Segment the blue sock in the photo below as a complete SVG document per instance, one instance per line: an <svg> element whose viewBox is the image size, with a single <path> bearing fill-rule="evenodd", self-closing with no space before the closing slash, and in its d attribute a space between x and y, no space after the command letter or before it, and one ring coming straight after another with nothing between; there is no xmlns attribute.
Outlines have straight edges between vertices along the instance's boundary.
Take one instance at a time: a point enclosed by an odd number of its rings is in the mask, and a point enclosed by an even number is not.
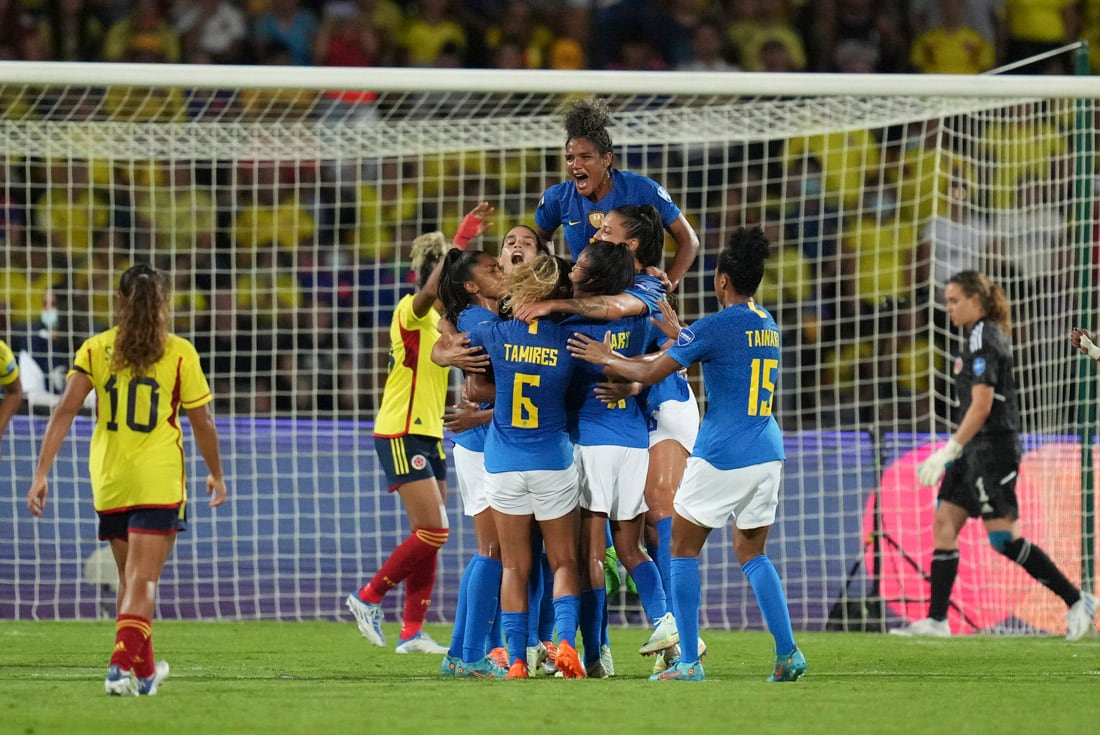
<svg viewBox="0 0 1100 735"><path fill-rule="evenodd" d="M527 585L528 613L528 629L526 645L532 647L537 645L542 640L539 636L541 632L540 621L543 598L543 569L540 559L541 553L537 553L534 559Z"/></svg>
<svg viewBox="0 0 1100 735"><path fill-rule="evenodd" d="M503 628L508 643L509 665L518 660L526 662L527 618L527 612L512 612L502 611L501 615Z"/></svg>
<svg viewBox="0 0 1100 735"><path fill-rule="evenodd" d="M539 641L554 641L554 636L556 609L553 598L554 574L547 557L544 553L541 557L543 587L541 601L541 609L539 613L537 632Z"/></svg>
<svg viewBox="0 0 1100 735"><path fill-rule="evenodd" d="M604 619L602 602L606 602L605 591L603 587L582 591L580 598L580 638L583 644L584 654L584 659L586 666L599 658L600 647L603 641L603 625Z"/></svg>
<svg viewBox="0 0 1100 735"><path fill-rule="evenodd" d="M677 557L670 560L673 607L680 635L681 660L686 663L693 663L699 661L698 644L700 596L701 596L699 562L698 557Z"/></svg>
<svg viewBox="0 0 1100 735"><path fill-rule="evenodd" d="M468 590L468 607L462 661L466 663L473 663L482 659L486 654L484 643L499 604L499 595L502 573L502 561L478 554L477 560L479 564L473 568Z"/></svg>
<svg viewBox="0 0 1100 735"><path fill-rule="evenodd" d="M672 520L671 516L658 521L656 525L658 536L658 544L655 555L652 555L659 571L667 600L671 600L673 596L671 584L671 546Z"/></svg>
<svg viewBox="0 0 1100 735"><path fill-rule="evenodd" d="M631 571L631 575L635 582L643 608L651 624L654 624L668 612L668 602L657 566L651 559L640 564Z"/></svg>
<svg viewBox="0 0 1100 735"><path fill-rule="evenodd" d="M498 603L491 626L486 638L485 651L491 651L496 648L505 646L505 641L501 619L501 611L498 594Z"/></svg>
<svg viewBox="0 0 1100 735"><path fill-rule="evenodd" d="M612 548L614 545L612 533L610 524L610 520L608 519L605 525L605 548Z"/></svg>
<svg viewBox="0 0 1100 735"><path fill-rule="evenodd" d="M576 635L580 606L580 598L575 595L566 595L553 599L554 621L557 630L559 642L566 641L576 649Z"/></svg>
<svg viewBox="0 0 1100 735"><path fill-rule="evenodd" d="M610 647L609 629L608 631L609 623L608 605L607 601L606 588L600 587L598 595L600 600L601 620L601 644Z"/></svg>
<svg viewBox="0 0 1100 735"><path fill-rule="evenodd" d="M464 570L460 579L460 583L450 646L447 654L454 658L460 658L462 654L464 635L467 614L468 588L471 571L476 565L479 556L475 554L470 560Z"/></svg>
<svg viewBox="0 0 1100 735"><path fill-rule="evenodd" d="M773 636L777 655L786 655L794 650L795 646L788 605L780 579L771 561L765 554L761 554L742 566L742 570L752 587L764 620Z"/></svg>

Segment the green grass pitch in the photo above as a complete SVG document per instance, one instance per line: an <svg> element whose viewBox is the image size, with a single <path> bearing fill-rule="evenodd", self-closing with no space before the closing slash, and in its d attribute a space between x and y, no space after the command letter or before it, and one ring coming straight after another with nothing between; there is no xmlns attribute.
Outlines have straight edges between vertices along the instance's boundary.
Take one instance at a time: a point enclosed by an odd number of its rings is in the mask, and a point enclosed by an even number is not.
<svg viewBox="0 0 1100 735"><path fill-rule="evenodd" d="M438 676L440 656L397 655L390 649L375 648L359 636L354 623L156 622L156 656L170 661L173 673L155 698L115 698L104 695L103 680L114 630L111 621L73 623L0 621L0 732L21 735L151 733L294 733L327 735L349 733L477 734L550 732L615 734L745 732L934 734L938 733L1081 734L1100 731L1100 637L1072 643L1045 637L920 640L870 634L802 633L797 638L809 661L809 674L795 684L768 684L771 638L767 634L703 631L710 652L704 662L707 680L700 683L648 682L651 661L633 653L645 637L644 630L614 628L611 633L617 674L612 679L584 681L541 679L526 681L448 680ZM449 627L427 626L437 640L448 641ZM396 638L396 625L386 625L387 637Z"/></svg>

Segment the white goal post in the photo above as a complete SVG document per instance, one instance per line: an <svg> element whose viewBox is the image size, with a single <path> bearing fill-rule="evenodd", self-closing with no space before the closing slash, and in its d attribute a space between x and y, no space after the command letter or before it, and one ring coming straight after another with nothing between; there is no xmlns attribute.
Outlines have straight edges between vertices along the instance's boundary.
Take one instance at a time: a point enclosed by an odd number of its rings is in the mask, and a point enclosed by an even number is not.
<svg viewBox="0 0 1100 735"><path fill-rule="evenodd" d="M190 523L161 582L158 618L340 618L343 597L366 580L407 531L374 457L370 423L385 378L390 309L408 289L408 245L428 229L453 233L463 213L482 200L495 206L494 226L478 245L493 254L509 226L530 222L543 189L564 179L562 109L568 98L593 95L609 99L616 164L663 183L699 233L703 251L679 289L681 316L690 321L714 310L710 278L716 254L734 226L759 223L772 239L774 254L758 300L774 312L785 337L777 413L786 437L788 455L779 518L767 547L786 585L796 629L870 628L925 614L933 490L917 487L914 466L948 430L953 399L949 365L960 335L945 320L939 292L953 268L986 270L1011 295L1026 451L1019 487L1024 530L1077 582L1093 585L1096 369L1067 345L1070 326L1095 327L1097 213L1093 199L1099 85L1082 77L588 72L30 63L0 64L0 227L5 257L0 336L43 363L26 412L9 427L0 448L12 485L0 508L0 618L91 618L110 608L110 584L88 561L98 550L85 467L91 416L81 417L56 463L48 517L33 521L22 507L53 389L81 338L110 323L118 274L135 260L151 260L175 276L174 328L197 343L213 385L232 500L213 513L194 495ZM976 523L967 528L950 622L957 632L1063 632L1063 609L1059 600L993 553ZM708 543L703 560L703 627L740 629L762 625L725 533ZM477 545L455 497L450 497L451 538L444 550L430 621L451 619L460 571ZM62 315L52 343L38 320L45 300L56 300ZM617 622L633 622L633 600L616 599ZM401 595L384 602L392 620Z"/></svg>

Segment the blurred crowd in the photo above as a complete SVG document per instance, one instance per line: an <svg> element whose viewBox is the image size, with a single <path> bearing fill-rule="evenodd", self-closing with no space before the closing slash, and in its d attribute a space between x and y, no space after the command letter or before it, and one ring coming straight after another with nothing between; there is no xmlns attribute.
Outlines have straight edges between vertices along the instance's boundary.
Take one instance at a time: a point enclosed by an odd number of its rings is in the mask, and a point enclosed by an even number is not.
<svg viewBox="0 0 1100 735"><path fill-rule="evenodd" d="M978 73L1082 39L1100 48L1100 3L1090 0L518 0L65 0L0 0L0 59L227 64L657 70ZM1100 53L1092 52L1094 72L1100 68Z"/></svg>

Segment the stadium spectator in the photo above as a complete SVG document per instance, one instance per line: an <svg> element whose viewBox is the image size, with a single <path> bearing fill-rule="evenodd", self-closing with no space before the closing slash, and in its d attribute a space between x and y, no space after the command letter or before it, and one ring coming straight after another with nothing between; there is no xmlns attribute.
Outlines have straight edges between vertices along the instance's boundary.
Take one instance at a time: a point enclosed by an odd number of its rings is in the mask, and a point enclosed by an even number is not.
<svg viewBox="0 0 1100 735"><path fill-rule="evenodd" d="M270 7L254 18L253 37L254 50L258 58L266 58L269 52L269 46L286 49L289 56L289 65L307 66L312 64L315 39L318 29L318 22L314 14L308 9L301 7L299 0L271 0Z"/></svg>
<svg viewBox="0 0 1100 735"><path fill-rule="evenodd" d="M829 64L835 71L846 71L839 62L839 51L846 42L851 42L859 48L865 48L868 59L873 53L874 65L866 73L900 71L905 63L908 46L895 4L874 0L822 0L815 4L815 40L819 55L818 62L826 65L824 70L829 70Z"/></svg>
<svg viewBox="0 0 1100 735"><path fill-rule="evenodd" d="M1079 39L1082 29L1082 19L1078 0L1004 0L1004 13L1006 38L1005 63L1020 61L1054 50ZM1034 74L1041 73L1034 64L1027 64L1012 70L1012 73Z"/></svg>
<svg viewBox="0 0 1100 735"><path fill-rule="evenodd" d="M737 71L741 68L730 60L736 58L732 47L725 39L720 21L714 16L707 16L700 19L692 30L691 41L691 55L676 66L679 71L703 71L712 72Z"/></svg>
<svg viewBox="0 0 1100 735"><path fill-rule="evenodd" d="M789 23L790 11L785 0L769 1L757 0L752 7L751 15L736 26L730 36L738 39L735 51L742 67L747 71L764 71L769 70L762 57L764 48L771 44L778 43L785 49L790 60L789 71L802 71L806 69L807 63L806 52L800 35Z"/></svg>
<svg viewBox="0 0 1100 735"><path fill-rule="evenodd" d="M419 5L418 13L407 20L399 42L400 53L399 59L402 65L419 67L452 65L452 57L458 61L457 66L462 67L469 42L463 26L454 19L450 8L451 0L426 0Z"/></svg>
<svg viewBox="0 0 1100 735"><path fill-rule="evenodd" d="M95 509L99 518L99 538L109 542L119 572L115 645L104 682L109 695L154 695L170 671L166 661L155 662L152 631L158 580L179 532L186 529L186 485L179 407L186 409L195 441L209 471L205 484L212 508L222 505L226 499L217 432L207 406L212 397L196 351L189 342L168 332L169 284L167 276L142 263L127 270L118 281L118 325L87 340L77 352L63 394L45 430L33 481L27 494L27 507L36 518L46 511L49 471L77 412L94 389L99 407L89 461ZM103 457L111 457L109 468Z"/></svg>
<svg viewBox="0 0 1100 735"><path fill-rule="evenodd" d="M103 58L107 61L141 61L152 60L178 64L182 58L180 38L162 12L158 0L134 0L131 10L127 15L109 26L103 44ZM156 58L147 59L146 54Z"/></svg>
<svg viewBox="0 0 1100 735"><path fill-rule="evenodd" d="M1068 609L1066 640L1075 641L1095 630L1096 597L1075 587L1044 551L1021 535L1019 507L1015 490L1021 457L1020 410L1013 370L1010 307L1003 290L980 271L963 271L953 275L945 288L945 304L951 323L963 329L964 343L956 359L955 391L958 408L957 427L945 446L940 446L917 467L917 480L922 487L938 487L933 535L934 543L930 573L931 593L927 617L890 631L897 635L943 637L951 636L948 608L959 565L959 533L969 518L981 518L991 546L1065 601Z"/></svg>
<svg viewBox="0 0 1100 735"><path fill-rule="evenodd" d="M914 37L910 49L909 61L915 71L926 73L977 74L993 68L996 62L996 48L980 32L967 24L965 4L957 0L939 0L943 18L937 23L933 23Z"/></svg>
<svg viewBox="0 0 1100 735"><path fill-rule="evenodd" d="M20 378L20 373L17 361L11 349L6 342L0 339L0 382L4 389L4 396L0 404L0 439L5 434L12 416L18 411L22 404L23 396L22 384Z"/></svg>
<svg viewBox="0 0 1100 735"><path fill-rule="evenodd" d="M13 347L17 356L20 377L27 403L32 412L37 408L51 408L57 404L64 390L67 373L72 364L72 357L77 346L85 337L77 337L76 318L71 312L65 290L49 288L44 294L41 311L36 320L24 326L24 330L18 341L13 341ZM85 408L94 408L94 398L90 396L85 402Z"/></svg>
<svg viewBox="0 0 1100 735"><path fill-rule="evenodd" d="M994 50L997 57L1003 56L1004 28L1004 10L1005 0L908 0L908 10L909 32L913 38L926 31L944 25L946 15L950 6L955 6L962 12L963 24L977 32Z"/></svg>
<svg viewBox="0 0 1100 735"><path fill-rule="evenodd" d="M408 517L410 534L391 554L367 584L347 596L345 603L354 616L361 634L377 647L387 645L382 628L383 613L380 602L391 589L404 581L406 597L397 653L445 654L449 650L434 641L422 628L433 590L439 549L446 543L449 534L445 508L447 481L442 424L446 406L448 370L431 363L430 352L439 335L437 325L440 315L435 308L447 244L439 231L419 236L413 242L411 261L418 280L416 293L404 296L397 306L390 329L390 370L374 427L375 449L389 484L389 492L398 492Z"/></svg>
<svg viewBox="0 0 1100 735"><path fill-rule="evenodd" d="M35 61L47 58L48 47L45 45L34 15L18 0L0 0L0 61Z"/></svg>
<svg viewBox="0 0 1100 735"><path fill-rule="evenodd" d="M698 638L701 585L699 554L711 531L734 518L733 547L739 563L754 592L764 620L775 641L775 663L769 682L794 682L806 672L806 660L795 644L786 598L776 570L764 551L768 533L775 520L784 455L781 431L772 411L780 360L778 328L770 314L754 302L753 295L763 275L769 244L760 228L738 228L718 258L713 288L723 310L680 329L675 344L666 351L639 357L625 357L613 352L610 344L578 333L569 338L569 351L578 358L602 366L605 374L651 385L697 362L702 365L709 406L675 501L672 534L672 588L680 641L680 660L650 678L657 680L702 681L705 677ZM677 335L678 318L667 305L662 308L667 336ZM753 341L744 339L747 333L758 335Z"/></svg>
<svg viewBox="0 0 1100 735"><path fill-rule="evenodd" d="M46 58L56 61L88 62L101 60L102 47L106 33L105 27L98 16L91 0L47 0L43 13L38 22L38 32L41 38Z"/></svg>
<svg viewBox="0 0 1100 735"><path fill-rule="evenodd" d="M183 57L190 63L221 64L243 63L247 58L249 32L247 16L230 0L175 0L171 13L174 29L181 39Z"/></svg>
<svg viewBox="0 0 1100 735"><path fill-rule="evenodd" d="M605 213L621 204L652 204L660 211L663 225L677 241L676 253L667 273L673 291L690 268L699 250L699 240L693 228L662 186L652 179L613 167L614 147L608 127L611 121L606 100L573 100L564 116L563 123L566 131L565 162L571 180L551 186L542 195L534 217L541 239L548 242L559 227L564 227L564 240L573 258L577 257L600 228Z"/></svg>
<svg viewBox="0 0 1100 735"><path fill-rule="evenodd" d="M528 0L510 0L505 6L504 11L498 22L488 27L485 32L484 42L487 49L493 58L497 58L499 49L506 44L518 47L520 64L514 68L524 68L537 69L547 67L550 48L555 39L553 32L545 23ZM493 65L501 68L499 62Z"/></svg>

